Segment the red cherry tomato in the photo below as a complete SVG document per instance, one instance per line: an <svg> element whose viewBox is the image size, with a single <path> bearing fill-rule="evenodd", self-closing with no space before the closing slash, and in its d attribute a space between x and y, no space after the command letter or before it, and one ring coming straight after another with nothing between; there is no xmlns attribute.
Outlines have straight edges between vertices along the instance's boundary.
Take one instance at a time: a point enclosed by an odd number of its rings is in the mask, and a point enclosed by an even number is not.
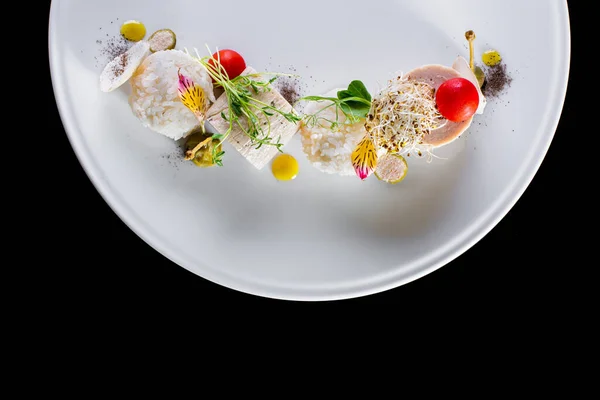
<svg viewBox="0 0 600 400"><path fill-rule="evenodd" d="M246 65L245 61L241 55L235 51L229 49L225 49L214 53L208 63L214 66L217 59L225 70L229 78L232 79L238 76L246 69Z"/></svg>
<svg viewBox="0 0 600 400"><path fill-rule="evenodd" d="M456 122L464 121L474 115L479 105L479 94L474 84L465 78L458 77L450 79L441 84L436 93L436 102L439 111L443 117L451 121Z"/></svg>

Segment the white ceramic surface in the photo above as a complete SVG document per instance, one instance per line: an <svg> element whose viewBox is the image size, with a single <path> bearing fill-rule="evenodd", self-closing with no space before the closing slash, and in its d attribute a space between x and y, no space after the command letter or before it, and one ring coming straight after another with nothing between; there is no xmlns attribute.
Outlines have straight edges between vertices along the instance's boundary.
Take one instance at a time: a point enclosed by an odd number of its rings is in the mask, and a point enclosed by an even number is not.
<svg viewBox="0 0 600 400"><path fill-rule="evenodd" d="M53 0L49 31L50 62L55 93L65 130L85 171L106 201L125 223L151 246L177 264L209 280L237 290L268 297L304 300L323 300L356 297L396 287L428 274L460 255L492 229L520 197L535 174L551 142L564 103L570 60L570 36L567 3L561 0L375 0L368 2L357 0L284 2L275 0L235 1L210 2L202 0ZM446 159L430 163L409 157L409 174L400 185L385 185L373 177L363 183L356 178L321 174L303 157L298 134L284 150L298 157L301 174L292 182L277 182L267 168L257 171L228 145L224 167L202 170L176 159L176 143L141 126L128 107L126 89L104 94L98 88L99 73L108 60L100 52L106 40L118 34L120 23L131 18L145 22L149 33L168 26L178 34L178 48L234 48L244 55L249 65L259 70L297 73L302 76L304 94L318 94L360 78L373 93L397 72L432 63L451 65L457 55L469 56L464 32L469 29L476 31L475 54L493 48L500 50L513 81L506 94L489 101L484 115L477 115L468 133L436 153Z"/></svg>

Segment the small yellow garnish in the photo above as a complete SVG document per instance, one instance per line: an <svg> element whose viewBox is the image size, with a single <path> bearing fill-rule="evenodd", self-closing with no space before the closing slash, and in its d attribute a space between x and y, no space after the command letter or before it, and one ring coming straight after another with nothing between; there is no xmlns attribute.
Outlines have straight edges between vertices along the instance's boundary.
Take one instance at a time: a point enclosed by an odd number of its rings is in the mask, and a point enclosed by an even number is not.
<svg viewBox="0 0 600 400"><path fill-rule="evenodd" d="M272 172L274 176L277 180L284 181L288 181L294 179L297 175L299 171L299 165L296 159L292 156L288 154L282 154L275 158L272 164Z"/></svg>
<svg viewBox="0 0 600 400"><path fill-rule="evenodd" d="M140 22L135 20L130 20L125 22L124 22L120 29L120 33L128 40L136 42L141 40L145 37L146 33L146 29L144 25Z"/></svg>
<svg viewBox="0 0 600 400"><path fill-rule="evenodd" d="M498 51L494 50L488 50L482 54L482 60L485 65L489 66L493 66L499 64L502 59Z"/></svg>

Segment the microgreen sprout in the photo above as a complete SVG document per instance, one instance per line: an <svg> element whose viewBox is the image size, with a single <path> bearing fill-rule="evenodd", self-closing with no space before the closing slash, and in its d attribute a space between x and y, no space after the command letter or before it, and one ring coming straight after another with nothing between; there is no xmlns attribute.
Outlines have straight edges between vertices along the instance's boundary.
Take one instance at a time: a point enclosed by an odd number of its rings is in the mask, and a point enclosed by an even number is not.
<svg viewBox="0 0 600 400"><path fill-rule="evenodd" d="M372 137L377 147L382 147L390 153L410 154L412 152L422 156L422 151L426 152L430 161L433 156L431 146L424 143L424 135L444 125L446 121L436 108L434 97L434 89L428 84L400 77L394 81L390 81L387 87L374 100L366 120L365 127L367 131Z"/></svg>
<svg viewBox="0 0 600 400"><path fill-rule="evenodd" d="M267 92L272 90L271 85L279 76L295 76L290 74L268 72L252 73L235 77L230 79L225 69L220 62L220 54L217 50L215 60L210 49L207 45L209 56L201 57L195 48L195 56L189 54L204 66L216 85L222 88L227 99L227 109L221 112L221 116L229 125L228 129L223 134L213 134L212 139L224 142L236 126L252 140L252 144L258 149L264 146L275 146L280 152L283 145L280 141L280 137L275 138L271 136L271 123L270 118L277 113L291 123L297 123L302 119L292 110L288 112L276 107L273 103L269 104L257 99L256 95ZM213 147L213 162L222 167L222 158L225 152L217 150L218 146Z"/></svg>
<svg viewBox="0 0 600 400"><path fill-rule="evenodd" d="M349 84L348 89L342 90L337 92L337 97L311 96L306 96L297 100L297 102L304 101L327 102L327 104L316 112L312 114L304 114L303 119L305 124L310 127L317 126L323 126L324 122L328 123L330 129L335 130L339 128L340 122L339 116L340 112L347 118L343 123L352 124L359 122L365 118L371 106L371 96L364 85L361 81L355 80ZM330 107L335 107L336 120L331 120L321 114Z"/></svg>

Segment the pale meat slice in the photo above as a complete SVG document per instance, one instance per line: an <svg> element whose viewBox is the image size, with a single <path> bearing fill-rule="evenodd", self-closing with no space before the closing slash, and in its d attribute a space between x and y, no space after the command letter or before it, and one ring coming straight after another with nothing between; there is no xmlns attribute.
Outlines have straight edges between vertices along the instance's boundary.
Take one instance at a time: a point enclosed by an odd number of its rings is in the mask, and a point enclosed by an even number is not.
<svg viewBox="0 0 600 400"><path fill-rule="evenodd" d="M273 159L272 158L280 152L275 146L269 145L264 145L257 149L250 138L235 124L227 140L227 141L251 163L256 168L260 170ZM299 124L290 122L278 113L273 112L273 115L269 117L271 128L269 136L273 138L276 143L279 137L279 142L284 146L290 141L299 128ZM230 123L221 117L221 112L228 116L228 104L226 95L223 93L217 99L207 112L207 120L218 133L223 134L229 129ZM254 94L251 96L264 103L268 104L287 113L296 113L290 103L275 89L271 87L271 91ZM242 74L247 75L257 72L250 67L247 67ZM267 127L267 121L265 116L261 114L259 118L260 123ZM260 78L252 78L258 80Z"/></svg>
<svg viewBox="0 0 600 400"><path fill-rule="evenodd" d="M459 72L452 68L436 64L430 64L414 69L407 73L405 77L410 80L426 83L432 86L436 91L442 83L449 79L463 77ZM458 122L447 121L443 126L432 131L423 138L423 143L437 147L447 144L451 142L462 134L471 125L473 118L471 117L464 121Z"/></svg>

